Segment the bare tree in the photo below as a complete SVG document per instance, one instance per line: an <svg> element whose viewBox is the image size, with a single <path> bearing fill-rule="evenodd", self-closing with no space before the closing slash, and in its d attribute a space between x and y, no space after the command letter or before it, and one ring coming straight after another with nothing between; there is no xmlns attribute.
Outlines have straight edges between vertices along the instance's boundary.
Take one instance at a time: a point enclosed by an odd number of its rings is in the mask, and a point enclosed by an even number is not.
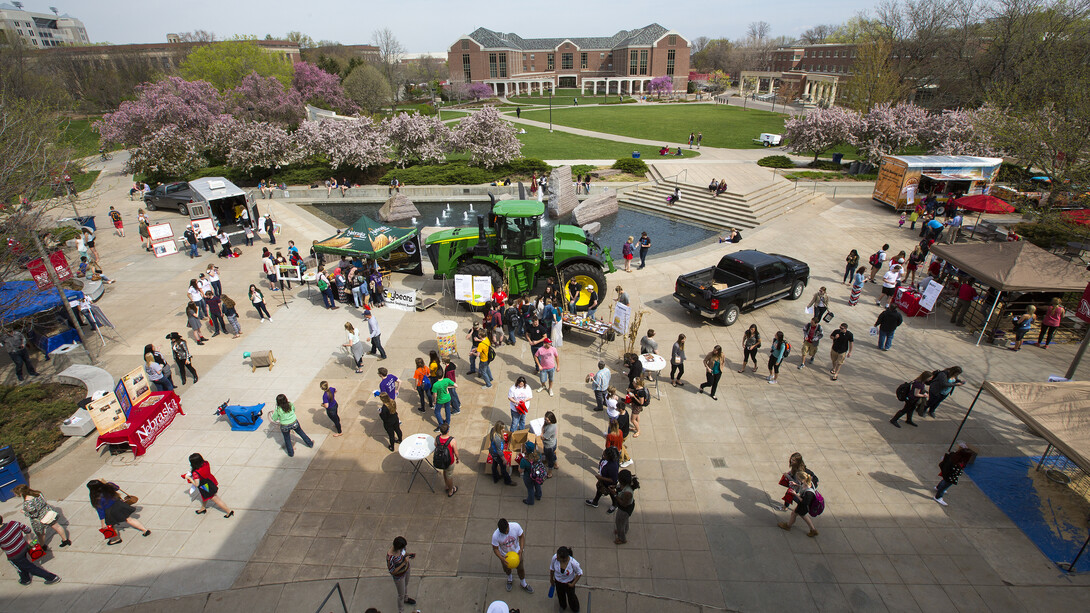
<svg viewBox="0 0 1090 613"><path fill-rule="evenodd" d="M178 34L180 42L201 42L205 43L209 42L213 42L217 40L215 33L201 29L191 31Z"/></svg>
<svg viewBox="0 0 1090 613"><path fill-rule="evenodd" d="M706 47L710 40L707 36L699 36L692 40L690 48L692 54L698 53Z"/></svg>
<svg viewBox="0 0 1090 613"><path fill-rule="evenodd" d="M829 24L819 24L808 29L800 36L800 40L806 44L821 44L826 42L828 38L836 32L837 26Z"/></svg>
<svg viewBox="0 0 1090 613"><path fill-rule="evenodd" d="M393 88L394 100L398 101L403 80L401 74L401 62L406 50L389 28L383 28L372 32L372 42L378 49L380 67L389 84Z"/></svg>
<svg viewBox="0 0 1090 613"><path fill-rule="evenodd" d="M747 39L753 43L759 45L763 43L768 37L771 31L771 27L770 24L764 21L758 21L756 22L752 22L747 26L746 35Z"/></svg>

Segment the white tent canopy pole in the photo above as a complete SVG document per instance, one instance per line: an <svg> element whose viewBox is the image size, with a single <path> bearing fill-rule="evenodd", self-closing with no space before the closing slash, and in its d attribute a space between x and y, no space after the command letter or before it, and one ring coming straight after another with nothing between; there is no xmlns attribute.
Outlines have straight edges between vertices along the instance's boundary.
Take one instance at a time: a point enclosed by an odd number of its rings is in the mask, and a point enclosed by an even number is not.
<svg viewBox="0 0 1090 613"><path fill-rule="evenodd" d="M995 309L1002 293L1003 292L999 291L993 304L990 311L987 319L983 327L976 343L978 347L985 332L988 328L990 324L991 319L994 314Z"/></svg>

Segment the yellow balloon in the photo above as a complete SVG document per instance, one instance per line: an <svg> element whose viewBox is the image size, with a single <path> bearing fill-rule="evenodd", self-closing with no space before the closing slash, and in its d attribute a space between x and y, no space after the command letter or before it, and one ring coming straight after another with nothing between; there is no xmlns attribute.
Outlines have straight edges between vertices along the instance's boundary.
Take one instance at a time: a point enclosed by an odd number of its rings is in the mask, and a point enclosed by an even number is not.
<svg viewBox="0 0 1090 613"><path fill-rule="evenodd" d="M505 558L508 568L511 569L517 568L520 563L520 557L517 552L511 551L506 554Z"/></svg>

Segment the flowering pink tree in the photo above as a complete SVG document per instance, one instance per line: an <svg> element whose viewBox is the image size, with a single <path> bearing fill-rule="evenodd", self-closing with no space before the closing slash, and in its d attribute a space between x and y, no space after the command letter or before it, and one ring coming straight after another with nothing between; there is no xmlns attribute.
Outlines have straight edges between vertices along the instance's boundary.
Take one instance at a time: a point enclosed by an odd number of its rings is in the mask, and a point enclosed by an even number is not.
<svg viewBox="0 0 1090 613"><path fill-rule="evenodd" d="M339 77L323 70L314 64L307 62L295 63L291 86L299 93L304 102L322 108L331 109L343 114L350 114L358 111L358 106L346 96Z"/></svg>
<svg viewBox="0 0 1090 613"><path fill-rule="evenodd" d="M386 161L385 153L388 145L386 136L369 117L360 117L354 120L327 119L304 122L294 134L295 141L302 157L318 156L328 160L332 169L345 165L361 168L372 166Z"/></svg>
<svg viewBox="0 0 1090 613"><path fill-rule="evenodd" d="M489 169L507 162L520 156L522 144L517 138L515 129L510 122L503 120L494 106L486 106L462 120L454 134L455 149L470 153L472 163Z"/></svg>
<svg viewBox="0 0 1090 613"><path fill-rule="evenodd" d="M989 143L985 133L977 128L979 121L978 112L973 110L945 110L940 114L932 115L922 131L920 140L927 146L932 154L941 155L958 155L991 156L999 152Z"/></svg>
<svg viewBox="0 0 1090 613"><path fill-rule="evenodd" d="M276 77L263 77L253 72L242 79L241 83L226 96L231 100L231 111L236 117L253 121L269 122L292 127L296 126L304 117L303 99L295 89L287 89Z"/></svg>
<svg viewBox="0 0 1090 613"><path fill-rule="evenodd" d="M281 126L266 122L243 121L233 117L225 117L223 121L213 125L209 133L208 146L210 150L224 157L227 165L248 173L255 168L277 168L299 160L300 149L290 133Z"/></svg>
<svg viewBox="0 0 1090 613"><path fill-rule="evenodd" d="M790 150L795 153L813 153L815 162L821 154L843 143L851 142L852 137L860 128L862 119L858 112L838 107L811 109L805 116L792 118L785 122L785 135Z"/></svg>
<svg viewBox="0 0 1090 613"><path fill-rule="evenodd" d="M193 132L184 130L176 125L166 125L142 139L139 145L131 150L131 154L126 166L127 172L133 172L173 176L182 176L205 165L206 161L202 153L206 144L195 137Z"/></svg>
<svg viewBox="0 0 1090 613"><path fill-rule="evenodd" d="M225 103L217 90L207 81L187 81L178 77L169 77L154 83L146 83L137 87L138 99L123 102L116 112L104 115L101 121L95 122L94 127L100 132L103 142L132 145L138 143L145 137L167 126L176 126L178 134L199 133L208 129L224 111Z"/></svg>
<svg viewBox="0 0 1090 613"><path fill-rule="evenodd" d="M648 91L653 94L660 97L664 94L670 94L673 90L673 78L670 76L664 75L655 78L650 81L647 86Z"/></svg>
<svg viewBox="0 0 1090 613"><path fill-rule="evenodd" d="M400 113L383 121L381 127L389 141L392 160L403 167L409 162L417 160L427 163L443 161L452 144L453 136L451 130L435 116L425 116L415 112L411 114Z"/></svg>
<svg viewBox="0 0 1090 613"><path fill-rule="evenodd" d="M851 141L870 163L879 163L883 155L896 153L920 142L920 135L930 119L927 111L913 104L903 103L891 106L888 102L875 106L863 116L861 125Z"/></svg>
<svg viewBox="0 0 1090 613"><path fill-rule="evenodd" d="M496 96L491 87L484 83L477 82L466 86L466 94L467 98L471 97L475 100L486 99Z"/></svg>

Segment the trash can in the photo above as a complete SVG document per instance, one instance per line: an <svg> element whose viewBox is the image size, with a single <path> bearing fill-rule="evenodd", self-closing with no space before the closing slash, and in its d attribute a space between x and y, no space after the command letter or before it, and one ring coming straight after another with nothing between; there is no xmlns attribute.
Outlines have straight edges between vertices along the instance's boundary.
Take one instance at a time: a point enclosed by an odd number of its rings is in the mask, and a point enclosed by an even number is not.
<svg viewBox="0 0 1090 613"><path fill-rule="evenodd" d="M849 171L848 171L850 175L855 175L859 173L860 167L860 161L852 161L849 166Z"/></svg>
<svg viewBox="0 0 1090 613"><path fill-rule="evenodd" d="M455 321L449 320L443 320L433 324L432 329L435 333L440 357L455 357L457 353L456 341L458 325Z"/></svg>
<svg viewBox="0 0 1090 613"><path fill-rule="evenodd" d="M633 151L632 154L632 158L635 159L640 159L641 157L641 153L638 151Z"/></svg>
<svg viewBox="0 0 1090 613"><path fill-rule="evenodd" d="M835 153L832 155L832 159L833 163L840 164L842 163L843 155L842 153Z"/></svg>
<svg viewBox="0 0 1090 613"><path fill-rule="evenodd" d="M14 497L13 488L19 485L28 483L24 475L13 450L9 445L0 449L0 501L6 501Z"/></svg>

